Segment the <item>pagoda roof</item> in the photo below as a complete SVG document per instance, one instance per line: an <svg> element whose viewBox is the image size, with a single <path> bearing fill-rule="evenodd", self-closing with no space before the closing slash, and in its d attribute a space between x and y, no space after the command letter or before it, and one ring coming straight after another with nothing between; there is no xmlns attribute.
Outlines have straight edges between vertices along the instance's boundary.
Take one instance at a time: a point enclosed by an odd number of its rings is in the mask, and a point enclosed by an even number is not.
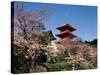
<svg viewBox="0 0 100 75"><path fill-rule="evenodd" d="M71 32L77 30L75 28L68 24L64 24L56 28L59 30L62 31L68 30L71 31Z"/></svg>
<svg viewBox="0 0 100 75"><path fill-rule="evenodd" d="M56 40L56 39L53 34L52 31L45 31L47 32L42 32L44 33L50 37L50 40Z"/></svg>
<svg viewBox="0 0 100 75"><path fill-rule="evenodd" d="M61 33L56 35L57 36L61 38L67 38L65 37L73 38L77 36L73 34L67 30L62 32Z"/></svg>

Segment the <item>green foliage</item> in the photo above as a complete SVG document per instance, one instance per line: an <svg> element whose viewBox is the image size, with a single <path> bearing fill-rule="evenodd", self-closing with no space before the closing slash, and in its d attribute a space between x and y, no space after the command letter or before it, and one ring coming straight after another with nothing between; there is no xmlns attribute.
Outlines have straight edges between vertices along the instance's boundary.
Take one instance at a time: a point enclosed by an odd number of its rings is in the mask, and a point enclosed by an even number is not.
<svg viewBox="0 0 100 75"><path fill-rule="evenodd" d="M62 61L66 61L67 62L66 58L65 60L65 55L59 55L58 60L58 62Z"/></svg>
<svg viewBox="0 0 100 75"><path fill-rule="evenodd" d="M61 71L68 70L72 70L72 65L67 63L66 61L60 61L62 62L58 62L54 64L51 64L51 71Z"/></svg>
<svg viewBox="0 0 100 75"><path fill-rule="evenodd" d="M36 38L36 40L35 41L40 44L45 45L46 45L50 44L51 40L51 36L49 32L40 32L41 35L35 34L33 35L36 36L32 39Z"/></svg>
<svg viewBox="0 0 100 75"><path fill-rule="evenodd" d="M24 73L25 71L25 66L24 66L26 61L25 57L26 49L24 48L19 48L18 46L14 46L14 66L15 64L14 68L14 72L17 73Z"/></svg>
<svg viewBox="0 0 100 75"><path fill-rule="evenodd" d="M70 51L72 55L76 55L78 50L75 46L74 48L71 48Z"/></svg>
<svg viewBox="0 0 100 75"><path fill-rule="evenodd" d="M81 64L78 62L74 62L73 65L74 63L75 70L80 70L91 69L95 69L97 67L95 65L86 63L81 63Z"/></svg>
<svg viewBox="0 0 100 75"><path fill-rule="evenodd" d="M65 49L64 54L65 57L69 57L69 55L67 49Z"/></svg>
<svg viewBox="0 0 100 75"><path fill-rule="evenodd" d="M88 64L88 69L95 69L96 67L96 66L92 64Z"/></svg>
<svg viewBox="0 0 100 75"><path fill-rule="evenodd" d="M78 70L89 69L95 69L96 67L92 64L81 64L78 66Z"/></svg>
<svg viewBox="0 0 100 75"><path fill-rule="evenodd" d="M51 40L50 41L49 36L43 35L44 36L39 36L37 42L40 44L44 45L48 45L49 44Z"/></svg>
<svg viewBox="0 0 100 75"><path fill-rule="evenodd" d="M93 41L85 41L86 44L89 44L95 47L97 47L97 41L99 40L95 39L91 40Z"/></svg>

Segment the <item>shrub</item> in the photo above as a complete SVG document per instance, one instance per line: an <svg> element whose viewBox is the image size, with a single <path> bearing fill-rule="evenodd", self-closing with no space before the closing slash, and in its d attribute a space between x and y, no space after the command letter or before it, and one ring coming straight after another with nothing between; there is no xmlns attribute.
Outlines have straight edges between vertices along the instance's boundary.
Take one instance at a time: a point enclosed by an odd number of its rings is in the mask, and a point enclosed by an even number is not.
<svg viewBox="0 0 100 75"><path fill-rule="evenodd" d="M63 61L68 61L66 60L64 55L59 55L58 60L58 62Z"/></svg>
<svg viewBox="0 0 100 75"><path fill-rule="evenodd" d="M51 71L61 71L68 70L72 70L72 65L67 63L68 62L63 61L53 64L51 64Z"/></svg>

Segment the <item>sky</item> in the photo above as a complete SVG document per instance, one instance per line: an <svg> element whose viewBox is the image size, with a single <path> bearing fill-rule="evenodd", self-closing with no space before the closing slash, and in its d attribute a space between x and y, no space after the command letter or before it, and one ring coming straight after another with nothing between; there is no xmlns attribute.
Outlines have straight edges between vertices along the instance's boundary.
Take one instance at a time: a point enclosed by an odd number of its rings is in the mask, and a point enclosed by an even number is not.
<svg viewBox="0 0 100 75"><path fill-rule="evenodd" d="M91 6L75 5L61 4L57 4L41 3L25 2L24 1L24 5L28 13L32 13L31 12L46 6L48 7L49 11L53 12L52 13L48 18L48 20L44 22L46 29L47 30L52 30L54 36L56 37L55 35L60 33L56 28L61 25L67 23L71 25L72 27L76 28L76 31L74 32L73 33L84 41L87 40L89 41L94 39L97 38L97 7L95 6ZM15 4L20 5L21 5L21 2L15 2Z"/></svg>

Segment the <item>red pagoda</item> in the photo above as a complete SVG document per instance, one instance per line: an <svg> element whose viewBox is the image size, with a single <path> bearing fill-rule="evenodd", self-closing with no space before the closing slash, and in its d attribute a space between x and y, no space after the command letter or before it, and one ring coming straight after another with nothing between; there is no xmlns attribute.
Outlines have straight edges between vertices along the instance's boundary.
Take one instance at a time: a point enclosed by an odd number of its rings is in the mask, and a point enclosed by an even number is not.
<svg viewBox="0 0 100 75"><path fill-rule="evenodd" d="M76 30L75 28L68 24L63 24L65 25L62 25L56 28L61 31L60 32L60 33L55 36L59 37L61 39L67 39L65 38L69 39L72 39L76 37L77 36L72 33L72 32Z"/></svg>

